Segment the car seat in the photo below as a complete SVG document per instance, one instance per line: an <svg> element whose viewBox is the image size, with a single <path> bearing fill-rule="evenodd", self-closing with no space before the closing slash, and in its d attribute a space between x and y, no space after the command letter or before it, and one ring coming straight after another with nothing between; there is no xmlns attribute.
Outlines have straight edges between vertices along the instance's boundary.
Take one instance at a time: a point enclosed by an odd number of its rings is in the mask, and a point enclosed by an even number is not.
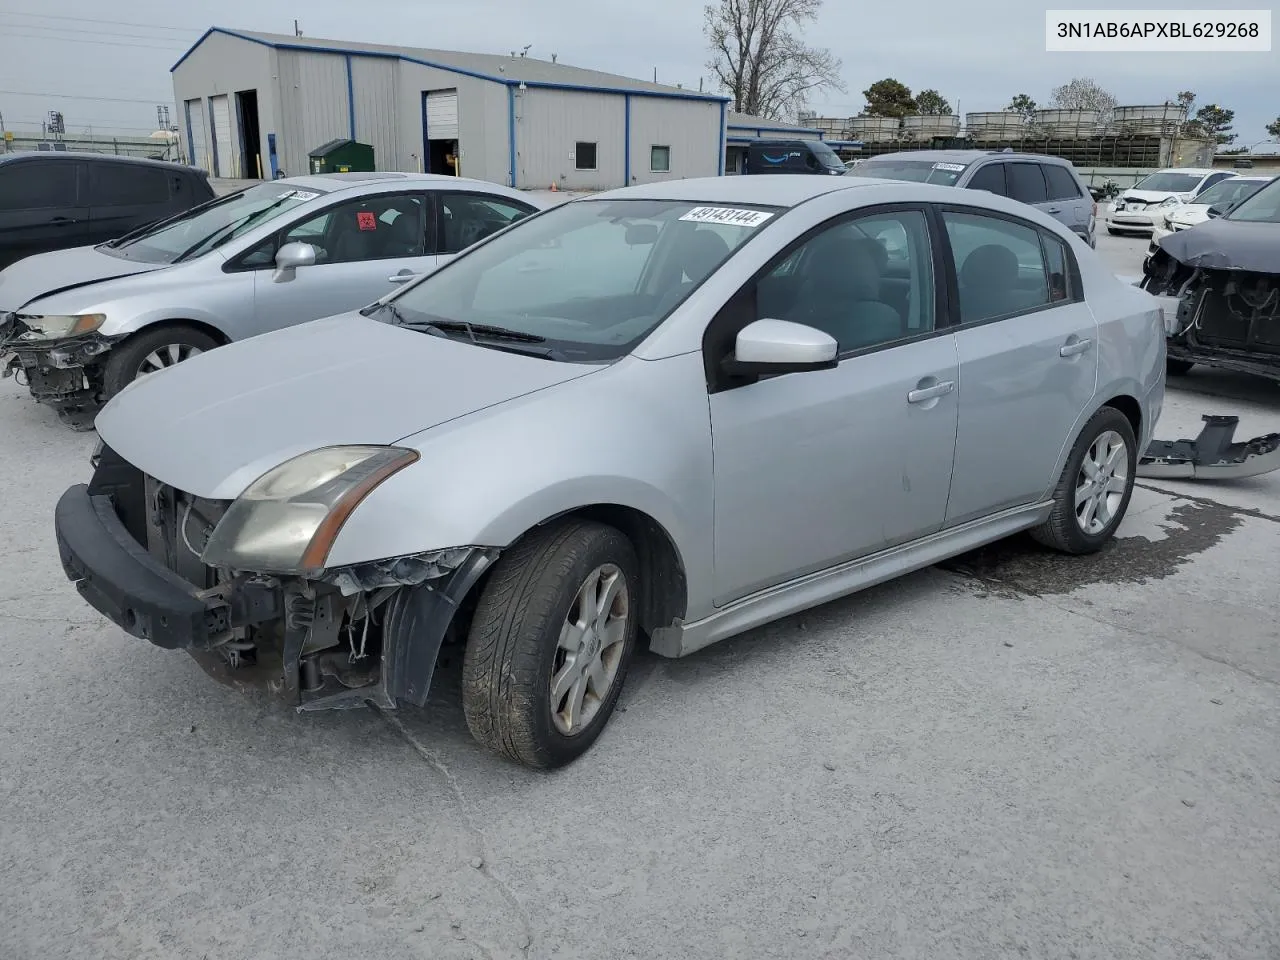
<svg viewBox="0 0 1280 960"><path fill-rule="evenodd" d="M1016 289L1019 276L1019 265L1016 255L1004 245L988 244L974 249L965 259L960 271L959 282L959 296L962 322L974 322L1015 312L1021 307Z"/></svg>
<svg viewBox="0 0 1280 960"><path fill-rule="evenodd" d="M878 245L846 237L828 238L814 250L804 268L804 285L797 304L786 319L812 326L835 338L843 351L898 339L903 333L902 319L897 310L880 299L881 276L877 254L870 248Z"/></svg>

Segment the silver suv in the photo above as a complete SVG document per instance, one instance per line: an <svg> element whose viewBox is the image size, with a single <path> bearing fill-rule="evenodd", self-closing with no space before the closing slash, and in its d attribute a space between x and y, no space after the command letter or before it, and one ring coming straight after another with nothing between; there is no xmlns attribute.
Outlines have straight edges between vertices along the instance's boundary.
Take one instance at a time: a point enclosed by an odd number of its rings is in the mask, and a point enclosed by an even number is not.
<svg viewBox="0 0 1280 960"><path fill-rule="evenodd" d="M982 190L1031 205L1060 221L1092 247L1096 245L1096 227L1097 205L1069 161L1047 155L971 150L921 150L886 154L870 158L847 171L845 175L920 182Z"/></svg>

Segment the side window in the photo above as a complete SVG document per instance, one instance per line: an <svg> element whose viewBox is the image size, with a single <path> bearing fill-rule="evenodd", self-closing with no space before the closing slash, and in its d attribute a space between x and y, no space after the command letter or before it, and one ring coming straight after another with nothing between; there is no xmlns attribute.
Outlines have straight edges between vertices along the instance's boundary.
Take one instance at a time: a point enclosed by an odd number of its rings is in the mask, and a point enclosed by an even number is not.
<svg viewBox="0 0 1280 960"><path fill-rule="evenodd" d="M1015 162L1007 165L1009 196L1013 199L1030 205L1048 201L1048 192L1041 164L1030 162Z"/></svg>
<svg viewBox="0 0 1280 960"><path fill-rule="evenodd" d="M1064 167L1052 164L1048 164L1043 167L1044 174L1048 185L1048 200L1072 200L1077 199L1082 195L1073 175Z"/></svg>
<svg viewBox="0 0 1280 960"><path fill-rule="evenodd" d="M967 185L968 189L984 190L1000 196L1008 196L1005 181L1005 165L1001 163L990 163L980 168Z"/></svg>
<svg viewBox="0 0 1280 960"><path fill-rule="evenodd" d="M533 212L534 208L508 199L486 194L442 193L438 195L440 221L438 236L440 241L437 252L443 254L453 254L461 251Z"/></svg>
<svg viewBox="0 0 1280 960"><path fill-rule="evenodd" d="M1215 173L1206 178L1202 183L1196 193L1203 193L1208 187L1212 186L1221 181L1230 177L1229 173Z"/></svg>
<svg viewBox="0 0 1280 960"><path fill-rule="evenodd" d="M933 330L935 319L933 265L927 221L921 211L909 210L866 215L834 225L811 237L798 250L788 251L778 265L756 283L755 319L776 318L813 326L836 338L842 353L876 346Z"/></svg>
<svg viewBox="0 0 1280 960"><path fill-rule="evenodd" d="M89 206L130 206L167 203L169 199L169 178L165 171L146 167L106 162L89 164Z"/></svg>
<svg viewBox="0 0 1280 960"><path fill-rule="evenodd" d="M242 267L259 268L271 266L280 247L289 242L304 242L316 247L316 264L328 264L423 256L426 245L429 207L425 195L374 195L338 205L287 227L258 246L240 260Z"/></svg>
<svg viewBox="0 0 1280 960"><path fill-rule="evenodd" d="M575 169L593 171L597 169L597 142L575 142Z"/></svg>
<svg viewBox="0 0 1280 960"><path fill-rule="evenodd" d="M1049 281L1042 252L1039 232L1033 227L985 215L944 211L943 217L958 277L961 323L974 323L1012 315L1041 307L1050 302Z"/></svg>
<svg viewBox="0 0 1280 960"><path fill-rule="evenodd" d="M11 162L0 166L0 210L27 210L71 207L77 204L76 164L69 162L36 160L24 162Z"/></svg>
<svg viewBox="0 0 1280 960"><path fill-rule="evenodd" d="M1065 245L1057 238L1043 231L1041 235L1048 274L1049 298L1054 303L1067 302L1079 299L1074 292L1070 270L1071 262Z"/></svg>

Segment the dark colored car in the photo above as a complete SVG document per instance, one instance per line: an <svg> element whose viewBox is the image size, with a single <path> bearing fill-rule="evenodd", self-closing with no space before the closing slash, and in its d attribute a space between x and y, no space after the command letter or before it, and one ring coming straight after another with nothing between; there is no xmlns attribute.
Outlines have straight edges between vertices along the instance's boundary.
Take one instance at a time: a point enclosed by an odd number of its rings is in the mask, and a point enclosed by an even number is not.
<svg viewBox="0 0 1280 960"><path fill-rule="evenodd" d="M957 149L905 151L872 157L848 171L845 175L919 182L983 190L1033 206L1060 221L1092 247L1096 244L1097 203L1069 161L1049 155Z"/></svg>
<svg viewBox="0 0 1280 960"><path fill-rule="evenodd" d="M215 198L205 171L179 164L145 159L85 153L33 152L0 154L0 270L27 256L50 251L97 244L120 236L153 221L167 218Z"/></svg>
<svg viewBox="0 0 1280 960"><path fill-rule="evenodd" d="M1165 311L1168 373L1176 375L1186 374L1196 364L1251 373L1280 382L1280 177L1226 210L1211 206L1209 220L1163 237L1145 265L1141 288L1170 302Z"/></svg>
<svg viewBox="0 0 1280 960"><path fill-rule="evenodd" d="M755 140L748 144L745 161L744 174L805 174L842 175L846 169L844 163L828 144L820 140L795 139L791 140Z"/></svg>

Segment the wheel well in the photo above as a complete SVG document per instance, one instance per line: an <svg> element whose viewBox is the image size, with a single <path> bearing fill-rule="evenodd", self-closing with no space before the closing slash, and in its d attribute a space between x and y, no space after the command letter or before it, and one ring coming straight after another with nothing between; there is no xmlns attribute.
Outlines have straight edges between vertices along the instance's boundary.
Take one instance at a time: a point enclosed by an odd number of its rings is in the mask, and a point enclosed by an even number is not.
<svg viewBox="0 0 1280 960"><path fill-rule="evenodd" d="M1116 409L1128 419L1133 429L1135 438L1141 438L1141 427L1142 417L1140 403L1134 398L1127 395L1120 395L1109 400L1104 406Z"/></svg>
<svg viewBox="0 0 1280 960"><path fill-rule="evenodd" d="M210 324L192 319L172 318L149 324L133 332L130 336L149 333L159 329L182 326L201 331L218 341L219 345L228 345L232 340L216 327Z"/></svg>

